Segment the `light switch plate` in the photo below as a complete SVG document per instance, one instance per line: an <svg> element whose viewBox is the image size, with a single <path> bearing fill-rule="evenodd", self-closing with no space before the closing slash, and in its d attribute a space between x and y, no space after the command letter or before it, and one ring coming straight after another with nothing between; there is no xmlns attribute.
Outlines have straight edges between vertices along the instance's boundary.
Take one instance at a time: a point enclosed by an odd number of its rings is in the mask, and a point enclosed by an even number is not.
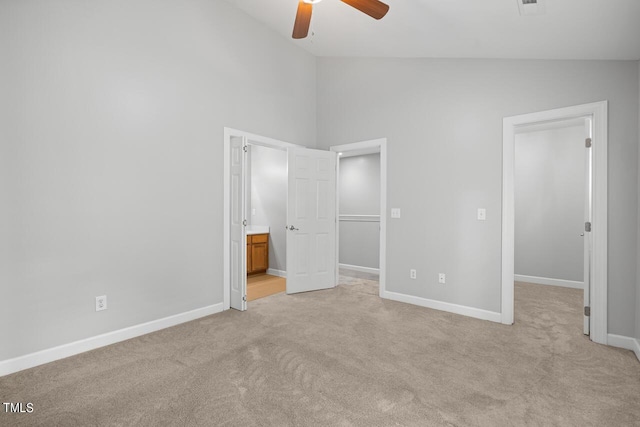
<svg viewBox="0 0 640 427"><path fill-rule="evenodd" d="M401 212L400 208L392 208L391 211L391 218L400 218L401 216Z"/></svg>
<svg viewBox="0 0 640 427"><path fill-rule="evenodd" d="M477 213L477 219L482 221L486 220L486 209L482 208L478 208Z"/></svg>

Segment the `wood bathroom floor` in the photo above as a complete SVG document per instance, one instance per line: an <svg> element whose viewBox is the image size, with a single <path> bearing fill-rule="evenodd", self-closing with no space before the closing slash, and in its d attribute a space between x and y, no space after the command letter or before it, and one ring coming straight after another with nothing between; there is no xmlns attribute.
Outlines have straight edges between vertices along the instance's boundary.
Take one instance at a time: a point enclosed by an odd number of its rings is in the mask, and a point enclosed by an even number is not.
<svg viewBox="0 0 640 427"><path fill-rule="evenodd" d="M257 274L255 275L248 276L247 281L247 301L251 301L278 293L286 291L286 279L282 277L274 276L266 274Z"/></svg>

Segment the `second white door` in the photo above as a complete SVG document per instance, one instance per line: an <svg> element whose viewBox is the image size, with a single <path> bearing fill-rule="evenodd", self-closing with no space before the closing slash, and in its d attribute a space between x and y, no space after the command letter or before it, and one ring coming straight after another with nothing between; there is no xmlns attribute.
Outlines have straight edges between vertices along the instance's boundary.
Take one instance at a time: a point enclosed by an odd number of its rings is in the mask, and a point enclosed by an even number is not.
<svg viewBox="0 0 640 427"><path fill-rule="evenodd" d="M287 277L286 292L289 294L330 288L335 286L336 246L336 152L300 148L288 148L288 157L287 244Z"/></svg>

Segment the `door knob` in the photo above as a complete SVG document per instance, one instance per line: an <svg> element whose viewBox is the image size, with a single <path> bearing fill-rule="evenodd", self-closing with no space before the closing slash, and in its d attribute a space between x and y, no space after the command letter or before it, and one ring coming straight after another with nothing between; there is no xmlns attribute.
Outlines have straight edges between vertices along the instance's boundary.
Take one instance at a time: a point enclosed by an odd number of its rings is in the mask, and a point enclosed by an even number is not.
<svg viewBox="0 0 640 427"><path fill-rule="evenodd" d="M294 231L298 231L299 229L294 227L293 225L292 225L288 227L289 230Z"/></svg>

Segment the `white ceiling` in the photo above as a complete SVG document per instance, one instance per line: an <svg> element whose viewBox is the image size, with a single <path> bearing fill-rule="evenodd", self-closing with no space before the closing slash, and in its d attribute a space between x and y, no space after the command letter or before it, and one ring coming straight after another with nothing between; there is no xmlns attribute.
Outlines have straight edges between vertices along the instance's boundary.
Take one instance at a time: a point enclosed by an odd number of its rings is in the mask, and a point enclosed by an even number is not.
<svg viewBox="0 0 640 427"><path fill-rule="evenodd" d="M310 34L306 39L293 40L291 36L298 0L226 0L313 54L317 56L470 58L583 59L607 59L640 60L640 0L546 0L546 11L544 15L520 16L517 0L385 0L391 6L388 15L378 22L339 0L324 0L314 6Z"/></svg>

